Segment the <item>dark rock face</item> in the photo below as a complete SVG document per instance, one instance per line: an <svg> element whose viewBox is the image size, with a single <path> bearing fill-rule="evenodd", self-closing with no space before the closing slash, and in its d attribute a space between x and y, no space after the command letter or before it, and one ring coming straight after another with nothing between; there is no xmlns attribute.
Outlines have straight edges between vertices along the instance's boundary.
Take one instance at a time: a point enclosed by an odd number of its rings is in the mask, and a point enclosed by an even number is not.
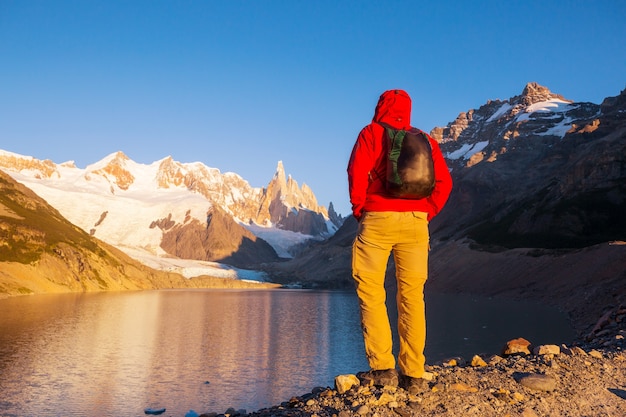
<svg viewBox="0 0 626 417"><path fill-rule="evenodd" d="M214 208L211 216L207 219L207 223L203 224L194 219L181 224L174 224L165 220L153 223L164 230L161 247L167 252L181 258L221 262L241 268L250 268L261 262L278 261L278 256L272 247L262 239L258 238L219 209Z"/></svg>
<svg viewBox="0 0 626 417"><path fill-rule="evenodd" d="M621 214L626 208L626 107L623 92L619 97L605 100L602 106L586 103L570 103L541 87L529 84L521 95L494 106L492 102L475 112L482 116L468 122L466 127L456 121L440 132L441 149L449 156L456 156L450 163L455 185L447 206L433 222L433 228L448 239L467 235L480 244L505 247L578 248L610 240L621 239L626 236L626 221ZM461 146L469 149L481 143L482 150L467 157L458 157ZM549 106L548 98L561 107L557 111L528 111Z"/></svg>
<svg viewBox="0 0 626 417"><path fill-rule="evenodd" d="M314 236L323 236L328 234L328 229L323 215L317 212L304 208L296 209L285 205L281 200L280 195L274 199L270 205L271 221L284 230L288 230Z"/></svg>
<svg viewBox="0 0 626 417"><path fill-rule="evenodd" d="M332 202L329 203L328 213L330 221L338 228L342 225L345 219L339 214L335 212L334 206Z"/></svg>

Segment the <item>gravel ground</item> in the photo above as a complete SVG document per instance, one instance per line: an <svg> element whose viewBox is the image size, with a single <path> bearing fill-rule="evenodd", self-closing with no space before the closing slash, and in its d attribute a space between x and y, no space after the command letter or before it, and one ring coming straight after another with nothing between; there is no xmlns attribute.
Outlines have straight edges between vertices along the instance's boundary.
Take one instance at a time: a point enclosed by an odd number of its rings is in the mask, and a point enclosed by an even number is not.
<svg viewBox="0 0 626 417"><path fill-rule="evenodd" d="M288 400L277 406L252 412L230 409L222 413L207 413L200 416L305 417L360 416L380 417L417 416L489 416L516 417L565 416L626 417L626 307L617 307L602 318L588 336L571 346L529 346L526 353L522 342L520 352L512 353L503 351L488 357L477 356L467 361L451 359L440 364L427 366L428 387L416 395L411 395L401 388L354 385L344 385L344 381L354 379L353 376L338 376L334 387L317 387L310 392Z"/></svg>

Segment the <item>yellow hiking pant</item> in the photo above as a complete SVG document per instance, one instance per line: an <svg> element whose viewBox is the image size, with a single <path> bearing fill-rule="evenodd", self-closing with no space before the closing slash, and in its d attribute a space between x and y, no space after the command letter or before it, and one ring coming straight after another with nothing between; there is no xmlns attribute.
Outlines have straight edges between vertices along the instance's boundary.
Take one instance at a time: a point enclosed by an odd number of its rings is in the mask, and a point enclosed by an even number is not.
<svg viewBox="0 0 626 417"><path fill-rule="evenodd" d="M361 220L356 238L353 245L352 262L352 272L359 301L365 349L370 368L376 370L395 368L396 361L392 352L393 343L389 317L386 305L385 274L390 254L393 252L396 267L399 345L398 366L402 374L414 377L422 377L425 363L424 350L426 338L426 325L423 289L428 273L429 236L427 214L423 212L366 212Z"/></svg>

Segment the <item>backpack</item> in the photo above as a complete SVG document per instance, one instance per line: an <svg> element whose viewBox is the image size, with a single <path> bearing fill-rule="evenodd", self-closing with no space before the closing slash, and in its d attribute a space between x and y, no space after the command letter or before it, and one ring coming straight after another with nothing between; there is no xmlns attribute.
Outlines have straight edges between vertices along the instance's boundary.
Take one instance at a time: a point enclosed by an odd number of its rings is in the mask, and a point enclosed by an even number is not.
<svg viewBox="0 0 626 417"><path fill-rule="evenodd" d="M434 164L432 154L432 147L426 134L419 129L401 130L395 129L387 125L382 125L385 129L385 139L387 143L387 149L385 185L386 190L389 195L396 198L415 199L420 199L428 197L432 194L435 184Z"/></svg>

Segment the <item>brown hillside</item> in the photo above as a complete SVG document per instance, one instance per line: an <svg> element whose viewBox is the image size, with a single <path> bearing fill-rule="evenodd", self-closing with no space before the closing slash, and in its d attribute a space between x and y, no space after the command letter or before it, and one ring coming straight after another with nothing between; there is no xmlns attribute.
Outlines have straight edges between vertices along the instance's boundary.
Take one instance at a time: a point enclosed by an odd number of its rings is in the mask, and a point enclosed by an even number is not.
<svg viewBox="0 0 626 417"><path fill-rule="evenodd" d="M28 188L16 182L0 170L0 296L61 292L68 292L170 288L226 287L245 283L208 277L188 279L179 274L153 270L132 259L120 251L96 239L70 223Z"/></svg>

